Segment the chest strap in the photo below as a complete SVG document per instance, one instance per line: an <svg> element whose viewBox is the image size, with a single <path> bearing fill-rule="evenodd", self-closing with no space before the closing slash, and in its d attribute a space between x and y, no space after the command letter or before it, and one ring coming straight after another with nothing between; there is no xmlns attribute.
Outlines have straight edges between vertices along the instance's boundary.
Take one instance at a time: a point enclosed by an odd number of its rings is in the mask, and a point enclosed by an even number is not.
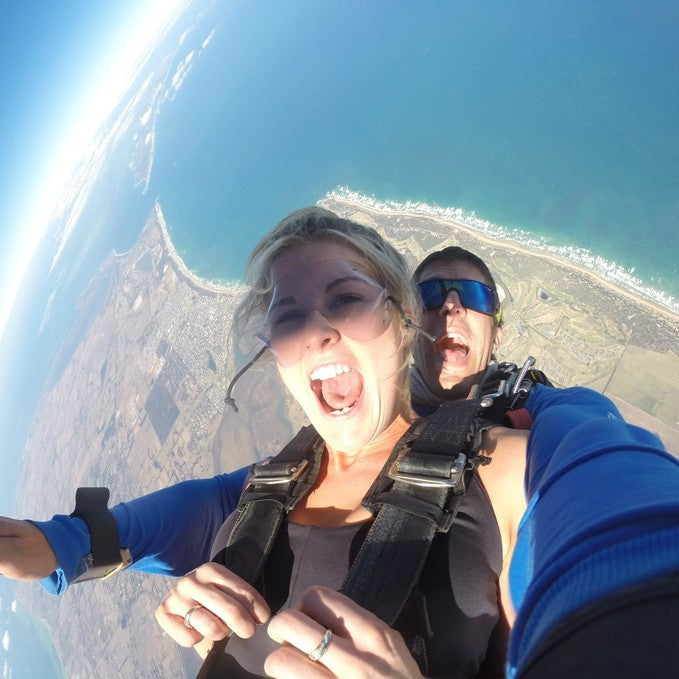
<svg viewBox="0 0 679 679"><path fill-rule="evenodd" d="M252 465L237 507L238 515L225 546L212 560L223 565L250 584L256 585L286 515L309 490L313 484L319 471L324 443L311 425L301 429L279 454L269 461ZM229 640L229 636L214 643L201 667L196 679L211 679L219 675L218 666Z"/></svg>
<svg viewBox="0 0 679 679"><path fill-rule="evenodd" d="M390 626L394 623L419 578L432 542L437 532L447 532L451 527L466 489L477 466L490 459L477 456L480 435L478 415L482 407L480 399L446 402L432 416L414 426L395 449L389 462L364 499L363 506L372 512L376 517L350 569L341 590L360 605L370 610Z"/></svg>

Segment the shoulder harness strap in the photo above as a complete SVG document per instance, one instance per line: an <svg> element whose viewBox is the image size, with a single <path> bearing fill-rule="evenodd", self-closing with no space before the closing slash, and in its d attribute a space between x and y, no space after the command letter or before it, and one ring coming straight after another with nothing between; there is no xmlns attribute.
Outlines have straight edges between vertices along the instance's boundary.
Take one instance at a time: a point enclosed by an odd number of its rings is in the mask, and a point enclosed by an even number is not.
<svg viewBox="0 0 679 679"><path fill-rule="evenodd" d="M311 425L301 429L279 454L270 460L252 465L237 509L239 514L227 539L226 545L212 560L221 564L252 585L256 585L286 515L308 491L316 479L320 466L323 441ZM213 644L198 674L196 679L208 679L216 675L220 659L229 641L229 636Z"/></svg>
<svg viewBox="0 0 679 679"><path fill-rule="evenodd" d="M238 516L228 537L226 545L213 560L224 565L240 577L252 584L257 582L285 516L308 491L316 479L320 466L323 441L311 425L301 429L277 456L268 461L252 465L238 507Z"/></svg>
<svg viewBox="0 0 679 679"><path fill-rule="evenodd" d="M413 426L395 448L391 459L362 502L376 517L359 552L354 560L341 590L360 605L370 610L388 624L393 624L418 580L431 544L437 532L447 532L451 527L466 489L477 466L491 460L477 455L480 442L481 422L478 416L483 407L480 399L445 402L433 415Z"/></svg>

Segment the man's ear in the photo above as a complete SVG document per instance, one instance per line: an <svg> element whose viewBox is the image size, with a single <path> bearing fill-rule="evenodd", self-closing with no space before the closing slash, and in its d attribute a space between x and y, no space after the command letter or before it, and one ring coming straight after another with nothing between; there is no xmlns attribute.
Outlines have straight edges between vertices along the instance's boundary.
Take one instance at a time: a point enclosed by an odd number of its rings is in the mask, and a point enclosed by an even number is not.
<svg viewBox="0 0 679 679"><path fill-rule="evenodd" d="M502 335L502 327L495 327L495 333L493 341L493 348L492 353L497 354L501 343Z"/></svg>

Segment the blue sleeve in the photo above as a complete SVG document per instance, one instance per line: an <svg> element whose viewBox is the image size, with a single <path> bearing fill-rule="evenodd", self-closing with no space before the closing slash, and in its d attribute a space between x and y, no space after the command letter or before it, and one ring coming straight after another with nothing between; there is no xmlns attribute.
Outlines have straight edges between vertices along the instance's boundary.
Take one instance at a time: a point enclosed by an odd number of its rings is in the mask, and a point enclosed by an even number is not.
<svg viewBox="0 0 679 679"><path fill-rule="evenodd" d="M133 560L130 569L153 573L179 576L209 560L212 541L223 521L236 508L247 473L247 467L234 472L207 479L186 481L131 501L118 504L110 509L119 528L121 546L130 549ZM59 568L40 583L51 594L62 594L75 576L80 562L90 550L90 536L86 525L83 520L63 515L56 515L50 521L33 523L44 533L59 563Z"/></svg>
<svg viewBox="0 0 679 679"><path fill-rule="evenodd" d="M535 421L529 437L525 484L529 506L520 524L517 545L510 569L510 585L517 616L510 642L508 677L513 677L543 637L562 619L585 605L630 585L679 570L679 461L667 452L658 438L646 430L625 423L609 399L586 388L554 389L543 387L535 389L527 406Z"/></svg>

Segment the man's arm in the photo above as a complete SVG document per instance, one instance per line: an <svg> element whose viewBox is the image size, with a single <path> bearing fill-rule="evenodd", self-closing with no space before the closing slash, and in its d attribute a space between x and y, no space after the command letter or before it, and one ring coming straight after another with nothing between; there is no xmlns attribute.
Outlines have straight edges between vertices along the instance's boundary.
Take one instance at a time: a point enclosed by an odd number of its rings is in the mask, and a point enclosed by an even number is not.
<svg viewBox="0 0 679 679"><path fill-rule="evenodd" d="M627 424L610 401L600 394L584 388L539 390L530 406L535 421L529 438L525 484L529 505L520 525L518 542L510 572L512 598L519 611L510 644L510 666L514 671L523 664L544 636L567 616L626 587L679 569L679 461L665 450L658 438L646 430Z"/></svg>
<svg viewBox="0 0 679 679"><path fill-rule="evenodd" d="M227 516L236 508L248 469L244 469L207 479L187 481L111 508L119 533L121 546L129 549L133 558L132 569L168 575L181 575L208 560L213 537ZM91 548L89 532L83 520L65 515L56 515L49 522L0 520L0 573L16 579L33 580L42 578L41 583L51 594L61 594L74 579Z"/></svg>

